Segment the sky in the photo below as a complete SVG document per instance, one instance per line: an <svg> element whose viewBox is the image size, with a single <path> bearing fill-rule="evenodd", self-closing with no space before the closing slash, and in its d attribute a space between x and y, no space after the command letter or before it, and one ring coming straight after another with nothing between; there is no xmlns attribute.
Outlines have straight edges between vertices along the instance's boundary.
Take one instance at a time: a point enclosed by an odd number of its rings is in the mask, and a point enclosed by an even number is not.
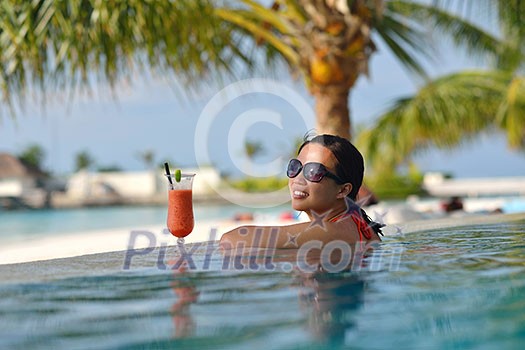
<svg viewBox="0 0 525 350"><path fill-rule="evenodd" d="M4 114L0 116L0 151L18 154L33 143L43 147L46 153L44 167L55 174L61 175L73 172L75 155L82 150L90 153L99 167L116 166L129 171L146 169L138 154L148 150L153 151L156 163L167 161L174 167L193 167L213 164L223 173L238 176L244 174L267 176L283 174L284 164L293 152L295 139L314 127L313 99L306 91L301 81L293 81L288 74L278 74L277 77L267 78L261 75L224 86L206 86L192 96L182 93L187 88L173 89L174 81L165 77L136 77L132 85L120 84L117 88L117 101L106 87L98 87L92 96L69 101L63 96L56 96L43 107L39 104L30 103L13 119ZM508 150L504 135L492 132L484 134L453 150L427 150L414 157L415 164L424 172L441 171L459 177L522 176L525 172L525 153ZM372 58L369 78L360 78L349 99L353 123L368 125L396 99L415 92L418 84L382 46ZM471 60L452 49L442 50L438 68L430 67L430 73L435 76L476 65ZM247 157L242 148L245 141L261 142L264 152L252 161Z"/></svg>

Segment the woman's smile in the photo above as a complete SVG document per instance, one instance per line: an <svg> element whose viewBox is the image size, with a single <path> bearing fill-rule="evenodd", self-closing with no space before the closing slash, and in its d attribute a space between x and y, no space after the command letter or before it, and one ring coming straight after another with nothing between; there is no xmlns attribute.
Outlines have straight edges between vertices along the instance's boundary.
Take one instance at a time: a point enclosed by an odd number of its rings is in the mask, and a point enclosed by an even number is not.
<svg viewBox="0 0 525 350"><path fill-rule="evenodd" d="M293 199L301 199L305 198L309 196L309 194L303 191L297 190L293 190L292 195Z"/></svg>

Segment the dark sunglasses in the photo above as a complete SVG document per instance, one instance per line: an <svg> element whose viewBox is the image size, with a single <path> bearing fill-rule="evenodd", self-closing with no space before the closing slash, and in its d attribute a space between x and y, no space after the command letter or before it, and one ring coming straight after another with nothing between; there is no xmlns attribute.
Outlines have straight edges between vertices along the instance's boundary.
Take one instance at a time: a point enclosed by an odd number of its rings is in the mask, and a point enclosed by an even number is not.
<svg viewBox="0 0 525 350"><path fill-rule="evenodd" d="M307 163L303 165L298 159L291 159L288 164L287 171L287 176L290 178L295 178L303 169L303 175L306 180L317 183L321 181L325 176L333 179L339 184L344 184L345 182L340 178L336 175L327 170L327 169L324 165L320 163L314 162Z"/></svg>

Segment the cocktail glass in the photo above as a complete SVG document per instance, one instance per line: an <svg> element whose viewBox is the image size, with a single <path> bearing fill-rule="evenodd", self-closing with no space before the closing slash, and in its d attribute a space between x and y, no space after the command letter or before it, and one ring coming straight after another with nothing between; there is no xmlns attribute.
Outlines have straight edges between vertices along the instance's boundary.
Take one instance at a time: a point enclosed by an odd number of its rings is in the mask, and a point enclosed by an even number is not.
<svg viewBox="0 0 525 350"><path fill-rule="evenodd" d="M167 225L168 229L173 236L178 237L178 243L183 244L184 242L184 238L191 233L194 227L194 220L192 194L192 185L195 174L181 174L180 181L176 181L176 175L165 175L170 178L169 190L168 193L168 206Z"/></svg>

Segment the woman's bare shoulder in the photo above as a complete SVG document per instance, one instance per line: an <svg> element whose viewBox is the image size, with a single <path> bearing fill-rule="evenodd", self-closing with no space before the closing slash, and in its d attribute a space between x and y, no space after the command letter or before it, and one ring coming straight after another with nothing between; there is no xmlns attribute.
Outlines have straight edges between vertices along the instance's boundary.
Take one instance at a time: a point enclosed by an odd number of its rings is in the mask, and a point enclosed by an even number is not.
<svg viewBox="0 0 525 350"><path fill-rule="evenodd" d="M233 247L241 242L244 246L257 247L296 248L308 242L316 240L325 244L335 240L342 240L349 243L355 243L358 239L358 235L356 227L351 221L334 223L323 221L311 221L291 224L280 226L257 226L253 225L241 226L225 233L221 238L221 244Z"/></svg>

